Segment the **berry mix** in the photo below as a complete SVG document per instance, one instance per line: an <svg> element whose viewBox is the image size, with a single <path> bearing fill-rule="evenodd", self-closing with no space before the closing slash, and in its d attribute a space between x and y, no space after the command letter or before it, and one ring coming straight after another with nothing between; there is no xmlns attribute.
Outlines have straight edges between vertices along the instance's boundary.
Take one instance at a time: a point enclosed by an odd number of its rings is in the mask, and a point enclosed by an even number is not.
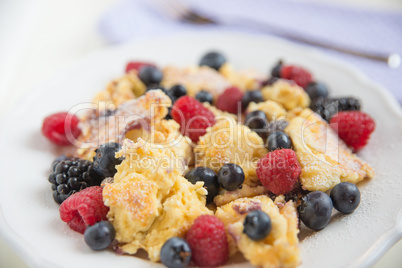
<svg viewBox="0 0 402 268"><path fill-rule="evenodd" d="M325 84L316 80L308 70L279 61L272 69L269 76L250 71L235 71L221 53L211 52L202 57L198 66L183 68L168 66L162 69L150 62L128 62L124 76L113 81L94 98L93 103L106 103L103 108L78 117L64 112L53 114L44 119L42 133L51 142L59 146L66 146L66 153L54 160L48 180L51 184L54 201L59 205L60 218L73 230L83 234L86 244L93 250L114 250L120 254L135 254L139 248L146 250L151 261L159 261L171 268L190 266L211 267L223 265L239 250L252 265L264 267L295 267L301 264L298 236L301 223L315 231L323 230L329 223L334 209L343 214L352 213L360 204L360 192L355 183L374 176L374 169L356 155L367 143L375 127L374 119L362 111L360 101L353 97L333 98ZM159 163L145 166L144 161L158 161L165 158L176 164L164 166ZM85 145L96 140L96 146L67 146L77 141Z"/></svg>

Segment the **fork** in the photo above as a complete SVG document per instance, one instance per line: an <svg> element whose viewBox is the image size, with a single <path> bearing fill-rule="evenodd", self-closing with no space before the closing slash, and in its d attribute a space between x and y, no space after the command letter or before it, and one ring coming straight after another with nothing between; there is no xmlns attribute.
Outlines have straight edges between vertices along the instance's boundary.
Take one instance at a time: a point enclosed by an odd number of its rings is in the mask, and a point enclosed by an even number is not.
<svg viewBox="0 0 402 268"><path fill-rule="evenodd" d="M401 56L397 53L384 54L378 53L374 53L359 51L340 46L314 40L304 36L298 33L289 31L283 28L258 21L250 19L237 17L232 19L222 18L215 18L202 14L199 12L195 11L181 2L176 0L153 0L154 8L164 15L176 20L197 25L213 25L236 26L251 28L260 30L288 40L294 41L305 44L328 49L344 53L385 63L392 69L400 67L401 61Z"/></svg>

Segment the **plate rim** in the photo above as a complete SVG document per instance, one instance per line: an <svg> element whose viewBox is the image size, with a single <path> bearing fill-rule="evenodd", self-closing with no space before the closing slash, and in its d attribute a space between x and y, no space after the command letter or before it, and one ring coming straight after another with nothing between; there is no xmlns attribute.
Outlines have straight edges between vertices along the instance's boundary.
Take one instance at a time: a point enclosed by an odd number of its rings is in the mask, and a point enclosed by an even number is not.
<svg viewBox="0 0 402 268"><path fill-rule="evenodd" d="M12 108L27 102L32 97L37 94L41 94L46 89L47 85L59 80L70 72L73 72L76 67L101 55L116 50L120 50L125 47L133 47L142 43L157 41L162 43L175 38L180 38L187 39L196 36L204 35L209 37L218 36L226 36L234 38L240 38L244 37L266 41L272 41L278 44L285 44L293 49L301 51L318 62L338 68L342 68L346 72L356 78L362 85L366 85L370 87L383 97L385 102L390 105L393 115L402 121L402 108L394 96L382 85L372 80L365 74L356 67L345 61L340 60L321 51L319 49L298 44L275 37L258 34L254 34L231 30L224 31L208 31L195 33L190 31L185 31L160 37L145 37L120 44L99 48L83 56L79 59L59 69L56 73L28 91L26 95L19 99L9 110L4 112L0 118L0 125L6 125L12 118ZM0 235L9 247L30 267L60 267L60 266L43 258L39 254L35 254L35 249L27 248L18 238L20 235L9 226L3 212L2 204L0 202ZM402 239L402 210L399 210L396 220L392 228L388 230L369 248L362 255L358 257L351 263L351 267L364 267L372 265L392 247L396 243ZM7 131L0 129L0 143L5 143L2 138Z"/></svg>

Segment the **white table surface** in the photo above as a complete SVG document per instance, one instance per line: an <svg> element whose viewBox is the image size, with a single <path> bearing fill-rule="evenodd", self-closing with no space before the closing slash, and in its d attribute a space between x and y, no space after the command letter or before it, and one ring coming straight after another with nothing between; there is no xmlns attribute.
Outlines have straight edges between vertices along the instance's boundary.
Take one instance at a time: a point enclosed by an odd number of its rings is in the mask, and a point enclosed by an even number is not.
<svg viewBox="0 0 402 268"><path fill-rule="evenodd" d="M20 98L63 68L73 63L90 52L108 45L97 32L97 23L100 15L119 0L0 0L0 116L6 111L14 108ZM313 0L323 2L333 2L355 6L361 6L378 9L396 10L402 12L402 0ZM23 262L11 248L0 238L0 267L9 268L29 267L29 263ZM402 267L402 242L398 242L374 267L385 267L390 268Z"/></svg>

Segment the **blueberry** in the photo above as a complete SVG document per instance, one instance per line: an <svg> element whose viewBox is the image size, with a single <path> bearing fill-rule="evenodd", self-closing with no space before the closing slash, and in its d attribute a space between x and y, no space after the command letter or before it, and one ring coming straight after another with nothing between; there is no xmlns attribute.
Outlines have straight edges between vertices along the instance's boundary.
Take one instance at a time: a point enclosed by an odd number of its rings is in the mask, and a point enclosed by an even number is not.
<svg viewBox="0 0 402 268"><path fill-rule="evenodd" d="M361 108L361 104L359 100L355 98L351 97L331 98L318 97L315 99L313 99L310 105L311 109L320 115L324 120L328 121L337 113L341 111L345 111L360 110Z"/></svg>
<svg viewBox="0 0 402 268"><path fill-rule="evenodd" d="M274 85L272 84L276 83L279 79L280 81L280 78L272 76L269 79L263 82L262 87Z"/></svg>
<svg viewBox="0 0 402 268"><path fill-rule="evenodd" d="M161 249L160 258L162 263L169 268L182 268L187 267L191 259L191 250L189 244L184 239L176 237L172 237L164 243Z"/></svg>
<svg viewBox="0 0 402 268"><path fill-rule="evenodd" d="M263 101L263 97L261 91L259 90L252 90L250 91L246 91L242 99L242 108L245 109L248 107L249 103L253 102L258 103Z"/></svg>
<svg viewBox="0 0 402 268"><path fill-rule="evenodd" d="M109 247L113 241L115 237L115 230L113 226L110 222L106 221L100 221L91 226L87 227L84 234L84 239L86 243L91 249L96 250L101 250L105 249Z"/></svg>
<svg viewBox="0 0 402 268"><path fill-rule="evenodd" d="M331 219L331 215L333 204L330 197L326 194L320 191L314 191L301 198L301 203L298 207L298 210L301 221L309 228L315 230L320 230L326 227Z"/></svg>
<svg viewBox="0 0 402 268"><path fill-rule="evenodd" d="M283 62L281 59L273 68L271 72L271 75L274 77L280 78L281 68L282 68Z"/></svg>
<svg viewBox="0 0 402 268"><path fill-rule="evenodd" d="M221 54L217 52L209 52L202 57L199 63L200 67L201 66L205 65L216 70L219 70L223 64L227 61L225 57Z"/></svg>
<svg viewBox="0 0 402 268"><path fill-rule="evenodd" d="M339 211L346 214L352 213L359 205L360 201L360 192L356 185L352 183L347 182L343 182L336 185L332 190L330 194L330 197L332 200L334 208Z"/></svg>
<svg viewBox="0 0 402 268"><path fill-rule="evenodd" d="M248 113L245 119L245 125L249 127L250 129L254 131L265 141L267 137L267 132L268 120L264 112L258 110Z"/></svg>
<svg viewBox="0 0 402 268"><path fill-rule="evenodd" d="M168 113L165 117L164 119L167 120L171 120L172 118L171 113L172 107L169 107L168 109Z"/></svg>
<svg viewBox="0 0 402 268"><path fill-rule="evenodd" d="M141 80L145 85L158 84L162 81L163 75L161 71L157 68L152 66L145 66L141 68L140 67L139 76L139 77Z"/></svg>
<svg viewBox="0 0 402 268"><path fill-rule="evenodd" d="M243 169L238 165L231 163L222 166L219 171L218 176L218 181L221 187L226 190L229 191L233 191L239 189L244 181L245 177L245 175Z"/></svg>
<svg viewBox="0 0 402 268"><path fill-rule="evenodd" d="M177 99L181 97L186 95L187 93L187 91L185 87L181 85L173 85L175 86L171 87L169 91L170 91L171 95L175 97Z"/></svg>
<svg viewBox="0 0 402 268"><path fill-rule="evenodd" d="M292 147L292 142L289 136L285 133L281 131L277 131L269 135L267 142L267 146L270 152L274 151L278 149L291 149Z"/></svg>
<svg viewBox="0 0 402 268"><path fill-rule="evenodd" d="M271 231L272 227L272 225L270 217L264 212L260 210L254 210L250 212L249 212L245 219L243 224L244 226L243 233L244 233L251 239L255 241L258 241L263 239L268 236Z"/></svg>
<svg viewBox="0 0 402 268"><path fill-rule="evenodd" d="M196 94L195 99L196 99L200 102L202 103L205 102L209 102L211 105L213 102L213 98L212 94L207 91L202 91L204 90L200 91Z"/></svg>
<svg viewBox="0 0 402 268"><path fill-rule="evenodd" d="M318 98L319 97L327 98L328 96L328 90L326 85L322 83L318 82L312 82L306 86L306 91L312 101Z"/></svg>
<svg viewBox="0 0 402 268"><path fill-rule="evenodd" d="M220 186L218 182L218 178L216 173L212 169L205 167L195 167L186 173L184 177L193 184L194 184L199 181L203 181L206 188L208 192L207 198L207 202L211 202L215 196L219 193Z"/></svg>
<svg viewBox="0 0 402 268"><path fill-rule="evenodd" d="M120 150L121 146L118 143L112 142L101 145L96 151L96 154L93 160L93 168L96 173L100 176L104 178L113 177L117 171L115 167L116 165L120 164L122 160L115 157L115 153Z"/></svg>

